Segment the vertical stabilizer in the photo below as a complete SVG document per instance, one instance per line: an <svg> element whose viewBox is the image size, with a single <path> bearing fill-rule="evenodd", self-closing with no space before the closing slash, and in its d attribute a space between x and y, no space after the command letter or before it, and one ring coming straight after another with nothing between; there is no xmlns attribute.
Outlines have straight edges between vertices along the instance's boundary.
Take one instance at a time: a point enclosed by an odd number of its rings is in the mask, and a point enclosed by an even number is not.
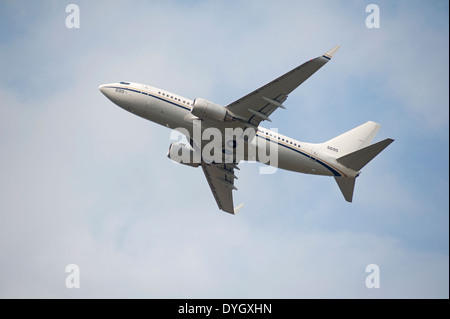
<svg viewBox="0 0 450 319"><path fill-rule="evenodd" d="M343 156L357 150L365 147L369 145L374 138L380 128L380 125L371 121L365 123L332 139L324 143L328 147L339 150L339 156Z"/></svg>

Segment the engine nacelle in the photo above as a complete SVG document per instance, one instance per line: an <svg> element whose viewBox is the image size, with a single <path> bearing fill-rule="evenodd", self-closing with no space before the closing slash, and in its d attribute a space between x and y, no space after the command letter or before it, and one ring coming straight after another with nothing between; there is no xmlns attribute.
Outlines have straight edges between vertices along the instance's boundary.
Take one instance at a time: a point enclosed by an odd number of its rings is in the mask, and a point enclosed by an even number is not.
<svg viewBox="0 0 450 319"><path fill-rule="evenodd" d="M196 98L193 103L191 113L201 119L209 120L224 121L231 121L232 117L225 107L206 100L201 98Z"/></svg>
<svg viewBox="0 0 450 319"><path fill-rule="evenodd" d="M197 167L200 166L201 157L200 153L196 151L190 146L180 143L173 143L169 146L168 155L167 153L168 158L178 163L186 165L193 167Z"/></svg>

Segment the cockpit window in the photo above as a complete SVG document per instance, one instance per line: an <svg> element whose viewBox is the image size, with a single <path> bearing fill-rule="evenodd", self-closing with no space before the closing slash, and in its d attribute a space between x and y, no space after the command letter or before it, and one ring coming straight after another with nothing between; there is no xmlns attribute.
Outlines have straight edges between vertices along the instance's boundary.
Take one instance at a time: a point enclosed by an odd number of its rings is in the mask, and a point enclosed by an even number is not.
<svg viewBox="0 0 450 319"><path fill-rule="evenodd" d="M128 82L120 82L120 84L126 85L130 85L130 83Z"/></svg>

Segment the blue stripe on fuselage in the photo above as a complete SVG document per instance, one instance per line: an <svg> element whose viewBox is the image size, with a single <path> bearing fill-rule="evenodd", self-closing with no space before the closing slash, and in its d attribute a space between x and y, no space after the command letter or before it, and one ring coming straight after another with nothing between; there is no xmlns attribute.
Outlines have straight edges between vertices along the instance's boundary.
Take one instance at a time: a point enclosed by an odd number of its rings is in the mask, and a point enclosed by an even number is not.
<svg viewBox="0 0 450 319"><path fill-rule="evenodd" d="M323 162L317 158L314 157L310 155L304 153L299 150L284 144L278 143L278 142L266 137L267 136L262 136L257 133L256 136L257 136L271 142L276 143L279 145L284 146L284 147L294 151L309 158L314 159L315 161L329 170L335 175L333 176L342 176L342 174L324 162Z"/></svg>

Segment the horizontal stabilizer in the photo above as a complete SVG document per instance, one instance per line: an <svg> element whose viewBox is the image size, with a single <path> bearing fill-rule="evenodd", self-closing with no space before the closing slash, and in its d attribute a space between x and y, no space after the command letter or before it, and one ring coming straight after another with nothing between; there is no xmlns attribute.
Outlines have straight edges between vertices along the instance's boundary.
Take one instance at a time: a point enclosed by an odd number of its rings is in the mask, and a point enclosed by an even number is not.
<svg viewBox="0 0 450 319"><path fill-rule="evenodd" d="M395 140L389 138L384 140L365 147L349 154L343 156L335 160L341 164L355 171L359 171L368 163Z"/></svg>
<svg viewBox="0 0 450 319"><path fill-rule="evenodd" d="M346 201L351 202L352 202L352 199L354 190L355 182L355 177L335 177L335 179Z"/></svg>

